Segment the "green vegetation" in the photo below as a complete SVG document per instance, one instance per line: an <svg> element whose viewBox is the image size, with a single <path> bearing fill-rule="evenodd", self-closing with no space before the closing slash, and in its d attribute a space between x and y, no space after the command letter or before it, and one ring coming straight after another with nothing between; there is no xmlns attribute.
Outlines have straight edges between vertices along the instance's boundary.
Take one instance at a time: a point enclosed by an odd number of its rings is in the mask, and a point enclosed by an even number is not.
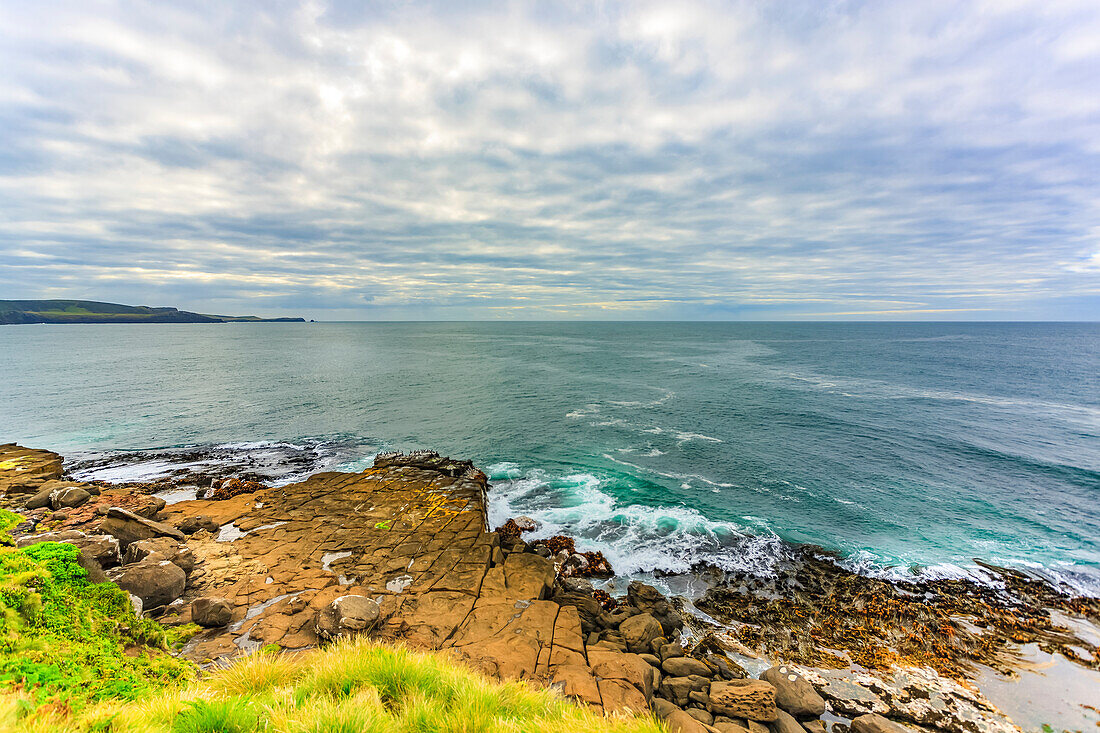
<svg viewBox="0 0 1100 733"><path fill-rule="evenodd" d="M78 300L0 300L0 324L41 323L201 323L283 321L302 321L302 318L287 318L265 319L254 316L227 316L200 314L169 307L128 306L119 304Z"/></svg>
<svg viewBox="0 0 1100 733"><path fill-rule="evenodd" d="M152 621L136 616L127 594L112 583L90 584L86 571L77 564L79 550L73 545L47 542L20 549L0 546L0 692L19 691L29 707L47 705L53 708L79 710L89 704L108 699L134 700L170 684L195 678L195 670L192 664L166 653L193 633L196 626L168 631ZM20 517L4 512L0 514L0 528L10 528Z"/></svg>
<svg viewBox="0 0 1100 733"><path fill-rule="evenodd" d="M0 697L0 727L23 733L40 731L122 733L408 733L416 731L448 733L498 732L565 733L660 733L665 729L651 717L603 717L566 701L557 694L516 682L495 683L449 661L445 656L360 640L298 655L259 653L182 690L169 690L130 702L103 702L77 714L63 715L44 709L30 714L15 696Z"/></svg>
<svg viewBox="0 0 1100 733"><path fill-rule="evenodd" d="M14 544L10 536L9 531L20 523L23 519L20 515L5 509L0 509L0 545L7 546Z"/></svg>

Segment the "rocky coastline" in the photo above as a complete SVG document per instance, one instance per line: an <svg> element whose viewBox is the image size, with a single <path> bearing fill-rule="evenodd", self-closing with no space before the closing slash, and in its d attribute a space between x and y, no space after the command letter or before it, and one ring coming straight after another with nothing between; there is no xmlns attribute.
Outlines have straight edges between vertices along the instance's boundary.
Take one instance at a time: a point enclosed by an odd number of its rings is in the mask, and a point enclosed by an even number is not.
<svg viewBox="0 0 1100 733"><path fill-rule="evenodd" d="M90 577L119 584L140 611L166 625L197 624L198 630L180 653L202 667L222 666L261 648L304 652L333 640L358 635L445 653L494 678L528 680L605 712L655 713L674 732L868 733L911 729L969 733L1020 729L969 683L979 665L1010 673L1020 663L1019 646L1034 643L1086 668L1100 669L1100 648L1076 633L1068 618L1100 624L1100 601L1069 597L1021 573L991 567L1001 587L981 587L958 580L902 585L848 573L814 547L770 580L701 569L711 588L701 599L666 598L656 587L634 580L616 597L600 586L615 572L603 556L576 546L570 537L524 540L538 524L522 516L490 529L485 511L489 480L471 463L426 452L381 454L362 473L321 472L288 486L272 486L250 473L182 475L142 484L71 480L59 455L9 444L0 447L0 505L23 518L9 533L18 547L52 540L77 546Z"/></svg>

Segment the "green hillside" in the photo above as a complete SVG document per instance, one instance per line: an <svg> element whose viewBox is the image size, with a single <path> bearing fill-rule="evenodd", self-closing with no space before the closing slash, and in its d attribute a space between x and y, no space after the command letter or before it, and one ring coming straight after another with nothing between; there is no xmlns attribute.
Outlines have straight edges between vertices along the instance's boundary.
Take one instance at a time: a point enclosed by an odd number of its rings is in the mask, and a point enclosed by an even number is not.
<svg viewBox="0 0 1100 733"><path fill-rule="evenodd" d="M303 322L303 318L260 318L256 316L231 316L209 315L183 311L170 307L133 306L85 300L0 300L0 324L61 323L213 323L236 322Z"/></svg>

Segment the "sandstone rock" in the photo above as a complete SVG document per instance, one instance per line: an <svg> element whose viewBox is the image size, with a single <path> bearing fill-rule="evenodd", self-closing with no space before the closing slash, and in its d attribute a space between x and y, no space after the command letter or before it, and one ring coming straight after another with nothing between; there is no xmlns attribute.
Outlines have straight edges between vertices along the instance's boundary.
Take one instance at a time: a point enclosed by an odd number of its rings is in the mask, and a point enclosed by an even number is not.
<svg viewBox="0 0 1100 733"><path fill-rule="evenodd" d="M748 679L714 682L710 688L711 712L746 719L751 721L772 722L778 718L775 700L776 689L766 681Z"/></svg>
<svg viewBox="0 0 1100 733"><path fill-rule="evenodd" d="M813 686L794 670L786 665L771 667L760 676L776 688L775 704L781 709L800 719L811 719L820 717L825 712L825 701L816 691Z"/></svg>
<svg viewBox="0 0 1100 733"><path fill-rule="evenodd" d="M220 525L210 517L205 515L197 515L199 516L188 517L178 523L177 528L183 533L187 535L193 534L201 530L204 530L215 534L220 530Z"/></svg>
<svg viewBox="0 0 1100 733"><path fill-rule="evenodd" d="M513 519L516 525L522 532L533 531L537 530L542 525L539 521L524 514Z"/></svg>
<svg viewBox="0 0 1100 733"><path fill-rule="evenodd" d="M709 695L705 692L697 690L692 690L689 694L689 702L706 708L709 704Z"/></svg>
<svg viewBox="0 0 1100 733"><path fill-rule="evenodd" d="M686 710L687 713L698 721L708 726L713 723L713 715L703 709L693 707Z"/></svg>
<svg viewBox="0 0 1100 733"><path fill-rule="evenodd" d="M648 613L660 622L665 636L673 638L684 625L682 617L669 603L665 597L654 587L634 580L629 584L627 593L628 603L642 611Z"/></svg>
<svg viewBox="0 0 1100 733"><path fill-rule="evenodd" d="M670 658L679 657L684 657L685 654L683 649L679 642L673 642L659 645L658 654L662 661Z"/></svg>
<svg viewBox="0 0 1100 733"><path fill-rule="evenodd" d="M802 726L810 733L826 733L826 726L822 720L811 720L809 721L803 721Z"/></svg>
<svg viewBox="0 0 1100 733"><path fill-rule="evenodd" d="M92 497L88 491L76 486L57 490L50 495L50 505L55 509L79 507L85 503Z"/></svg>
<svg viewBox="0 0 1100 733"><path fill-rule="evenodd" d="M557 688L565 696L593 705L601 705L602 703L597 681L590 671L588 667L581 665L561 665L554 668L550 686Z"/></svg>
<svg viewBox="0 0 1100 733"><path fill-rule="evenodd" d="M33 495L24 502L24 507L28 509L35 509L50 507L50 497L55 489L42 489Z"/></svg>
<svg viewBox="0 0 1100 733"><path fill-rule="evenodd" d="M71 544L78 547L89 558L96 561L102 569L118 565L121 561L118 541L114 538L107 535L86 535L82 532L74 530L65 530L21 537L17 540L16 547L24 547L42 542L57 542Z"/></svg>
<svg viewBox="0 0 1100 733"><path fill-rule="evenodd" d="M781 709L777 709L777 719L773 722L769 726L772 733L807 733L802 726L792 715Z"/></svg>
<svg viewBox="0 0 1100 733"><path fill-rule="evenodd" d="M232 606L229 601L223 598L211 597L201 597L194 600L191 604L191 620L198 625L209 628L216 628L228 625L232 617Z"/></svg>
<svg viewBox="0 0 1100 733"><path fill-rule="evenodd" d="M665 718L665 723L670 733L707 733L706 727L699 721L683 710L675 710Z"/></svg>
<svg viewBox="0 0 1100 733"><path fill-rule="evenodd" d="M151 558L155 560L166 560L176 565L189 575L193 570L195 563L194 555L187 545L168 537L160 537L133 542L127 547L123 559L127 564L138 562L147 558Z"/></svg>
<svg viewBox="0 0 1100 733"><path fill-rule="evenodd" d="M716 721L712 725L721 733L748 733L747 725L744 726L737 723L725 721Z"/></svg>
<svg viewBox="0 0 1100 733"><path fill-rule="evenodd" d="M170 537L181 543L184 539L183 533L171 526L142 517L132 512L112 506L108 511L106 517L100 524L100 530L104 533L114 536L124 549L136 541L158 537Z"/></svg>
<svg viewBox="0 0 1100 733"><path fill-rule="evenodd" d="M652 697L654 690L651 672L652 668L638 654L624 654L606 651L591 650L588 656L588 660L593 674L600 679L616 679L624 681L634 686L644 695L647 701Z"/></svg>
<svg viewBox="0 0 1100 733"><path fill-rule="evenodd" d="M337 598L317 614L315 629L319 636L330 639L360 634L373 628L379 620L381 610L377 602L363 596L346 595Z"/></svg>
<svg viewBox="0 0 1100 733"><path fill-rule="evenodd" d="M654 617L648 614L641 614L631 617L621 622L618 629L629 651L635 653L643 653L650 651L650 642L661 634L661 625Z"/></svg>
<svg viewBox="0 0 1100 733"><path fill-rule="evenodd" d="M553 587L555 572L553 562L531 553L516 554L512 553L505 558L503 567L508 596L524 600L540 600L548 598Z"/></svg>
<svg viewBox="0 0 1100 733"><path fill-rule="evenodd" d="M582 632L586 635L598 629L599 625L598 620L602 610L598 602L592 597L591 592L570 591L563 587L556 590L550 600L563 607L571 606L576 608L581 622Z"/></svg>
<svg viewBox="0 0 1100 733"><path fill-rule="evenodd" d="M644 713L648 708L646 697L633 685L623 680L617 679L598 679L599 690L604 710L608 712L625 712Z"/></svg>
<svg viewBox="0 0 1100 733"><path fill-rule="evenodd" d="M182 569L167 560L156 561L148 558L140 562L122 566L109 572L107 577L125 590L140 598L145 609L153 609L170 603L182 594L186 585L186 575Z"/></svg>
<svg viewBox="0 0 1100 733"><path fill-rule="evenodd" d="M651 708L658 718L665 719L674 712L681 710L672 702L660 697L654 697L650 702Z"/></svg>
<svg viewBox="0 0 1100 733"><path fill-rule="evenodd" d="M851 727L852 733L908 733L905 728L878 714L871 713L859 716L852 720Z"/></svg>
<svg viewBox="0 0 1100 733"><path fill-rule="evenodd" d="M741 666L724 655L712 654L708 654L703 655L702 659L715 667L720 677L725 680L744 679L748 677L747 673Z"/></svg>
<svg viewBox="0 0 1100 733"><path fill-rule="evenodd" d="M666 677L661 680L658 694L674 703L680 707L686 707L690 701L690 692L695 691L705 691L709 689L710 683L706 678L695 676L690 677Z"/></svg>
<svg viewBox="0 0 1100 733"><path fill-rule="evenodd" d="M710 677L714 675L715 670L702 661L688 657L671 657L664 660L661 665L661 669L666 673L672 676L681 676L698 675L706 677Z"/></svg>
<svg viewBox="0 0 1100 733"><path fill-rule="evenodd" d="M100 564L86 553L82 549L76 557L76 563L86 571L86 580L91 583L100 583L107 582L108 578Z"/></svg>
<svg viewBox="0 0 1100 733"><path fill-rule="evenodd" d="M655 655L646 653L644 654L639 654L639 657L655 668L661 668L661 660Z"/></svg>

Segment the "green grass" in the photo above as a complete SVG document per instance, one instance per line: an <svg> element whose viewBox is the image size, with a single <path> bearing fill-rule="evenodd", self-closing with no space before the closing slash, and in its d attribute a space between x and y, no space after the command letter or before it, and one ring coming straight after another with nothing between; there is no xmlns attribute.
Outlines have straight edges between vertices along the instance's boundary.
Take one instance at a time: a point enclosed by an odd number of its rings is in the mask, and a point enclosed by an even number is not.
<svg viewBox="0 0 1100 733"><path fill-rule="evenodd" d="M0 692L20 691L30 705L76 710L105 699L135 699L172 684L184 683L196 677L195 666L168 653L195 631L195 626L169 631L154 622L135 615L127 594L112 583L88 583L86 571L76 563L79 550L72 545L48 542L22 548L0 547ZM0 528L12 523L6 512L0 515Z"/></svg>
<svg viewBox="0 0 1100 733"><path fill-rule="evenodd" d="M653 717L603 716L569 702L553 692L517 682L499 683L485 678L437 653L421 653L361 639L298 655L258 653L183 689L170 689L129 702L107 701L68 716L46 709L21 708L17 696L0 697L0 730L6 725L15 733L35 733L48 730L60 733L380 733L582 733L661 733L665 730Z"/></svg>

